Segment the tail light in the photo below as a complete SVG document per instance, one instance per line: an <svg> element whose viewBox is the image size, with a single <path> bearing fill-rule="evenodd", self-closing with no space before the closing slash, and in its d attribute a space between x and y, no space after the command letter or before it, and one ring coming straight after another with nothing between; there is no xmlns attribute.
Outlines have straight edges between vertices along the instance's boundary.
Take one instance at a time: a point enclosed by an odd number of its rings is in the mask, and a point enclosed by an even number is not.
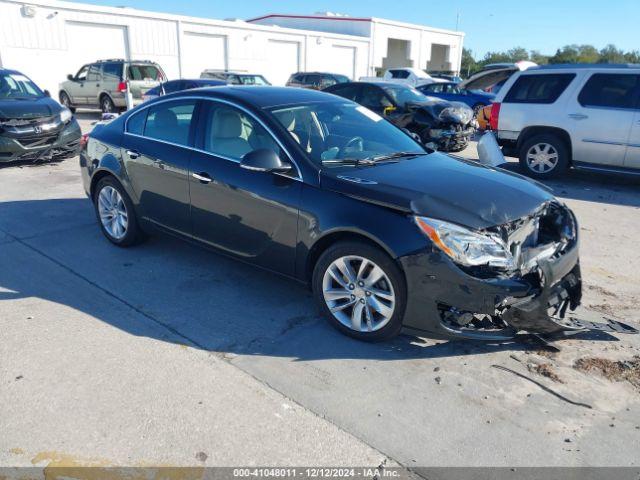
<svg viewBox="0 0 640 480"><path fill-rule="evenodd" d="M119 82L117 89L118 92L123 93L127 91L127 86L126 82L122 81L123 82Z"/></svg>
<svg viewBox="0 0 640 480"><path fill-rule="evenodd" d="M501 107L501 103L497 102L492 104L491 111L490 119L489 123L492 130L498 130L498 127L499 115Z"/></svg>

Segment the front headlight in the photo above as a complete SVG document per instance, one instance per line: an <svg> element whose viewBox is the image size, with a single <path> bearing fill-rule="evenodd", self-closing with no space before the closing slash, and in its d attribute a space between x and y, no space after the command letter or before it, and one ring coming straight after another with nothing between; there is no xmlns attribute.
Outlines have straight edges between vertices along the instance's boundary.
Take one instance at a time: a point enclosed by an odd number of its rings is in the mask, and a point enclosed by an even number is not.
<svg viewBox="0 0 640 480"><path fill-rule="evenodd" d="M63 108L60 113L60 119L62 123L66 123L70 121L72 117L72 113L68 108L64 107Z"/></svg>
<svg viewBox="0 0 640 480"><path fill-rule="evenodd" d="M479 266L486 265L501 268L510 269L514 267L514 260L506 246L500 239L476 232L455 224L429 218L416 216L414 220L423 233L442 251L457 263L466 266Z"/></svg>

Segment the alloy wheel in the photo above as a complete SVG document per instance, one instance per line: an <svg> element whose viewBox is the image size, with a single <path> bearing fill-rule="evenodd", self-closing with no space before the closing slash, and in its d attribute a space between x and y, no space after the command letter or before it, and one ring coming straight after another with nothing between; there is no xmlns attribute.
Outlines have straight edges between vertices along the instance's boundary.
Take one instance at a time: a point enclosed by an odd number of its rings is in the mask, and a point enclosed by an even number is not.
<svg viewBox="0 0 640 480"><path fill-rule="evenodd" d="M109 235L116 240L120 240L126 236L128 225L128 215L125 203L119 192L111 186L107 185L99 192L98 199L98 209L100 220L104 228Z"/></svg>
<svg viewBox="0 0 640 480"><path fill-rule="evenodd" d="M102 111L105 113L111 113L113 109L112 108L112 104L110 100L106 97L105 96L102 102Z"/></svg>
<svg viewBox="0 0 640 480"><path fill-rule="evenodd" d="M534 145L527 151L526 160L528 168L533 171L539 173L547 173L555 169L558 163L559 157L558 151L556 149L553 145L546 143L539 143Z"/></svg>
<svg viewBox="0 0 640 480"><path fill-rule="evenodd" d="M323 277L322 291L324 300L332 315L346 327L358 332L373 332L379 330L389 323L395 311L396 299L394 290L391 282L385 271L372 261L363 257L351 255L338 258L331 263L326 270Z"/></svg>

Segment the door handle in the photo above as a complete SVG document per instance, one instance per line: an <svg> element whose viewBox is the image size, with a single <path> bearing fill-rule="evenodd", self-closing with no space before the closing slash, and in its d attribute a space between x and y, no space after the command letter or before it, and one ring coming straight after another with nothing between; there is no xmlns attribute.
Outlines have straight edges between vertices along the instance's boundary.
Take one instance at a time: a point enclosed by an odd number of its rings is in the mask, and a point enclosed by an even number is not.
<svg viewBox="0 0 640 480"><path fill-rule="evenodd" d="M589 118L588 115L576 113L572 113L568 114L569 117L576 120L581 120Z"/></svg>
<svg viewBox="0 0 640 480"><path fill-rule="evenodd" d="M204 172L200 172L202 173L192 173L192 177L193 177L202 183L205 184L212 182L212 178L206 173Z"/></svg>
<svg viewBox="0 0 640 480"><path fill-rule="evenodd" d="M127 150L126 152L130 159L136 159L140 157L140 153L136 151L132 150Z"/></svg>

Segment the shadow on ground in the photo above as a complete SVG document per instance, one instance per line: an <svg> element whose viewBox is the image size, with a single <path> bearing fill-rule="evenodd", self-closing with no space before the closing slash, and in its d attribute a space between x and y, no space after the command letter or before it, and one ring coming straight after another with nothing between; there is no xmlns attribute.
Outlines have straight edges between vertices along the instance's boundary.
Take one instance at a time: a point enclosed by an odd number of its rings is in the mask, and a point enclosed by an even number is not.
<svg viewBox="0 0 640 480"><path fill-rule="evenodd" d="M353 359L400 360L486 354L494 352L539 349L540 345L515 342L493 344L464 341L438 342L403 336L382 344L365 344L350 339L335 331L318 313L311 295L306 286L171 237L155 236L140 247L125 249L115 247L102 237L97 225L90 224L91 212L86 199L57 199L40 201L6 202L0 204L0 229L8 233L0 252L0 300L36 298L74 308L133 335L149 337L227 354L264 355L293 358L302 361L325 359ZM46 232L47 213L64 212L68 227L37 235L21 235L17 223L37 219ZM104 307L116 301L138 312L143 318L131 316L126 319L115 313L118 309ZM614 337L590 334L583 338L593 340L615 340ZM66 224L64 219L52 217L56 223ZM131 318L141 319L132 323Z"/></svg>

